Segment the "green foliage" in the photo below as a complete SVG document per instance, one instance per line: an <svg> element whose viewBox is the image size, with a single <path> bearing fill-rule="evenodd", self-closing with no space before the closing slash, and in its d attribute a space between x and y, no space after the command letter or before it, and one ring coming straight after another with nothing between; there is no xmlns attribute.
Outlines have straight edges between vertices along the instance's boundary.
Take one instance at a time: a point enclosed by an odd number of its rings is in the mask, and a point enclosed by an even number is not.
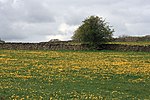
<svg viewBox="0 0 150 100"><path fill-rule="evenodd" d="M75 41L87 43L94 44L94 45L107 42L111 40L112 39L112 35L114 31L112 28L111 30L109 25L107 25L108 23L100 17L96 16L90 16L90 17L84 20L82 25L76 30L72 38Z"/></svg>

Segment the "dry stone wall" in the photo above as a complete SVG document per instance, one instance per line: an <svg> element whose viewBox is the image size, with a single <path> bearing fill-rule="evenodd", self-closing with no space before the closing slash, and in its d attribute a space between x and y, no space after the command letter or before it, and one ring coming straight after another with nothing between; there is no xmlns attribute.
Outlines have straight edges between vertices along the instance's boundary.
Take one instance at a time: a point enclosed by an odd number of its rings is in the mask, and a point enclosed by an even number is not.
<svg viewBox="0 0 150 100"><path fill-rule="evenodd" d="M0 49L16 50L89 50L88 45L85 44L77 45L66 44L62 43L64 44L56 43L52 43L46 42L44 43L0 43Z"/></svg>
<svg viewBox="0 0 150 100"><path fill-rule="evenodd" d="M135 51L146 52L150 52L150 45L146 46L133 45L129 45L115 44L104 44L100 46L100 50L102 48L104 50L110 50L123 51Z"/></svg>
<svg viewBox="0 0 150 100"><path fill-rule="evenodd" d="M76 44L73 45L65 43L54 43L44 42L42 43L0 43L0 49L13 50L91 50L91 49L88 44L78 44L74 45ZM112 44L101 44L103 45L99 45L99 47L94 50L109 50L124 51L137 51L146 52L150 52L150 45L146 46L130 45L113 44Z"/></svg>

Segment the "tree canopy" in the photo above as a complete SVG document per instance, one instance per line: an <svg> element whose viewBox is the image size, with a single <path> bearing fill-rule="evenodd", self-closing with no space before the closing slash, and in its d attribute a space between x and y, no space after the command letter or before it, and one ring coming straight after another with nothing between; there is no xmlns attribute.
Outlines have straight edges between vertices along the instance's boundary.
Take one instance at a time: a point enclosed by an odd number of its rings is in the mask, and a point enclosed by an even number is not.
<svg viewBox="0 0 150 100"><path fill-rule="evenodd" d="M75 31L73 37L71 38L75 41L82 42L84 42L92 44L98 44L103 43L109 41L112 37L114 30L110 28L110 27L107 22L104 22L106 21L102 19L102 17L95 16L91 16L87 18L83 21L83 22L81 26L79 26L79 28Z"/></svg>

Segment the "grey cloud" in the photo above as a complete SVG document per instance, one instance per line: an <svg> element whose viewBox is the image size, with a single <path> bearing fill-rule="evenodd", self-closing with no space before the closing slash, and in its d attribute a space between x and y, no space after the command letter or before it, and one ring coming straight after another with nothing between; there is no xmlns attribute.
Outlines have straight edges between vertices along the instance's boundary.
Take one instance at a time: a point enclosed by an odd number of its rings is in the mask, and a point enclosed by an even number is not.
<svg viewBox="0 0 150 100"><path fill-rule="evenodd" d="M89 13L85 12L84 11L80 9L81 10L71 7L73 8L68 9L70 10L63 11L65 12L63 16L63 19L67 24L72 25L77 25L81 24L82 21L88 16L89 16Z"/></svg>
<svg viewBox="0 0 150 100"><path fill-rule="evenodd" d="M39 22L37 23L44 22L51 22L55 21L53 15L52 17L53 13L52 14L51 10L48 9L41 4L37 2L38 0L35 3L35 0L27 0L23 1L19 1L15 3L15 4L8 1L5 3L1 4L1 10L0 8L1 16L3 16L7 18L7 20L13 21L17 22L15 21L25 21L25 22L27 21L32 23L33 22Z"/></svg>
<svg viewBox="0 0 150 100"><path fill-rule="evenodd" d="M24 15L26 19L24 19L30 22L36 22L38 23L43 22L47 23L48 22L54 22L55 20L53 15L55 14L51 11L53 10L48 8L44 5L45 4L38 0L25 0L23 1L22 2L22 7L23 5L22 9L23 9L22 11L24 12L22 12Z"/></svg>
<svg viewBox="0 0 150 100"><path fill-rule="evenodd" d="M150 30L148 27L150 24L150 18L149 20L150 12L150 1L148 0L121 0L85 0L31 0L0 0L0 38L1 38L7 41L33 41L31 42L38 41L46 41L50 38L70 39L70 38L73 34L73 32L77 26L79 26L85 18L91 15L98 15L104 18L108 22L112 25L115 30L114 36L117 36L125 34L126 35L136 35L134 34L141 35L145 35L149 34Z"/></svg>

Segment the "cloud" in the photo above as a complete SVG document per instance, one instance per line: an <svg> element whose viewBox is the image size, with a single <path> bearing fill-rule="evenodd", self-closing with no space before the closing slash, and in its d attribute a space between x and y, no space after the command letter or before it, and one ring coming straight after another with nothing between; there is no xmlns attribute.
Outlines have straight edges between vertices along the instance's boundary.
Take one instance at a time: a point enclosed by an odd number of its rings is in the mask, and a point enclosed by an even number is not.
<svg viewBox="0 0 150 100"><path fill-rule="evenodd" d="M148 27L150 24L150 18L149 20L150 12L150 1L148 0L121 0L85 0L30 0L0 0L0 38L1 38L6 41L12 41L29 42L48 41L53 38L57 38L63 40L69 40L73 34L74 30L80 25L84 19L91 15L97 15L102 17L107 20L106 21L110 23L110 24L115 30L114 36L117 36L125 34L126 35L145 35L150 34L150 28Z"/></svg>

